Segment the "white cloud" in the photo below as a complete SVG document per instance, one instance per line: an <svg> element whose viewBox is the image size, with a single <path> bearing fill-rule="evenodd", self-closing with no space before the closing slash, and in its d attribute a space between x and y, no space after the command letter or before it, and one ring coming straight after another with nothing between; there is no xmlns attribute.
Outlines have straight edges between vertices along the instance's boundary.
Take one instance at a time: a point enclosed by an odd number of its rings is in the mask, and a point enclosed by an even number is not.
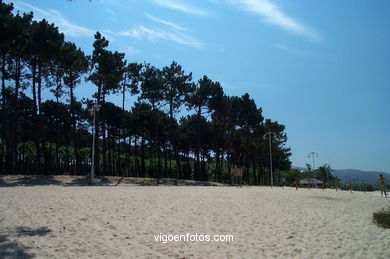
<svg viewBox="0 0 390 259"><path fill-rule="evenodd" d="M179 2L174 0L154 0L155 3L159 5L170 9L177 10L187 13L197 15L205 15L205 16L210 14L209 11L202 9L196 7L182 2L183 1Z"/></svg>
<svg viewBox="0 0 390 259"><path fill-rule="evenodd" d="M98 0L100 1L96 1L104 5L111 5L115 6L120 4L121 1L119 0Z"/></svg>
<svg viewBox="0 0 390 259"><path fill-rule="evenodd" d="M276 26L286 31L309 38L311 40L315 41L319 41L321 38L316 32L309 28L303 25L296 20L289 16L285 13L277 6L273 3L268 0L228 0L230 3L237 4L244 10L248 12L253 13L260 16L268 23Z"/></svg>
<svg viewBox="0 0 390 259"><path fill-rule="evenodd" d="M147 13L145 13L145 16L149 19L158 23L166 25L171 27L176 30L181 31L185 31L187 30L183 27L175 23L161 19L155 17Z"/></svg>
<svg viewBox="0 0 390 259"><path fill-rule="evenodd" d="M229 89L251 89L268 88L272 88L272 86L268 84L259 83L253 82L221 82L221 84L224 88Z"/></svg>
<svg viewBox="0 0 390 259"><path fill-rule="evenodd" d="M149 19L160 24L168 26L170 30L160 29L156 29L140 25L132 28L126 31L122 31L118 33L119 36L130 37L140 40L142 39L146 39L152 42L156 42L160 40L172 41L176 43L190 47L199 49L203 48L204 44L202 41L191 37L184 33L187 29L173 22L158 18L147 13L144 15Z"/></svg>
<svg viewBox="0 0 390 259"><path fill-rule="evenodd" d="M116 15L114 11L108 8L106 10L109 14L114 15Z"/></svg>
<svg viewBox="0 0 390 259"><path fill-rule="evenodd" d="M116 42L116 33L110 30L106 29L103 29L99 31L107 40L109 40L110 43L115 42Z"/></svg>
<svg viewBox="0 0 390 259"><path fill-rule="evenodd" d="M274 48L275 47L291 54L302 57L314 57L317 55L314 53L312 53L305 50L305 51L300 50L300 49L289 46L285 44L277 43L278 44L274 44Z"/></svg>
<svg viewBox="0 0 390 259"><path fill-rule="evenodd" d="M34 15L34 19L39 20L45 19L51 23L54 23L59 29L63 33L67 36L74 37L90 37L94 35L94 31L88 28L72 23L57 10L51 9L44 10L24 2L18 2L14 7L18 10L33 11Z"/></svg>
<svg viewBox="0 0 390 259"><path fill-rule="evenodd" d="M126 54L130 55L134 55L141 52L140 51L140 50L137 49L130 45L128 46L127 46L126 50Z"/></svg>
<svg viewBox="0 0 390 259"><path fill-rule="evenodd" d="M159 40L165 40L172 41L189 47L201 49L204 45L202 41L192 38L185 34L177 31L173 32L162 30L157 30L145 27L146 26L136 26L129 30L120 32L117 34L121 36L136 38L137 39L141 39L145 38L152 42L155 42Z"/></svg>
<svg viewBox="0 0 390 259"><path fill-rule="evenodd" d="M274 45L275 47L286 51L291 52L292 49L289 47L283 44L278 43Z"/></svg>
<svg viewBox="0 0 390 259"><path fill-rule="evenodd" d="M107 13L109 13L111 16L110 20L115 23L117 23L117 19L114 17L116 17L116 13L112 10L108 8L106 9Z"/></svg>

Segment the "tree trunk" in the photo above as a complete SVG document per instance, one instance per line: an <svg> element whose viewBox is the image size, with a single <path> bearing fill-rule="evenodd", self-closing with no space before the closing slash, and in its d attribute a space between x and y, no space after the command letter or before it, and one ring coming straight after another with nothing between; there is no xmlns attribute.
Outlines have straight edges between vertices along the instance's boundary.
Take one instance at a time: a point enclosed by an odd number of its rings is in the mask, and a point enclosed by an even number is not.
<svg viewBox="0 0 390 259"><path fill-rule="evenodd" d="M169 177L171 178L173 177L172 170L172 156L173 138L173 102L171 99L170 104L170 127L169 140L170 144L169 149Z"/></svg>
<svg viewBox="0 0 390 259"><path fill-rule="evenodd" d="M75 166L76 164L75 170L77 175L80 171L81 164L80 161L79 142L76 125L77 123L75 118L74 109L75 102L74 93L74 84L73 75L71 72L69 76L70 78L70 82L69 86L70 94L70 108L72 123L72 137L74 145L75 153L75 157L76 161Z"/></svg>
<svg viewBox="0 0 390 259"><path fill-rule="evenodd" d="M256 174L256 163L254 159L253 162L252 167L253 179L253 183L254 185L258 185Z"/></svg>
<svg viewBox="0 0 390 259"><path fill-rule="evenodd" d="M95 171L95 175L100 175L100 144L99 140L100 128L100 119L99 112L96 111L95 116ZM101 105L102 84L102 82L100 79L98 83L98 87L97 104L99 108Z"/></svg>
<svg viewBox="0 0 390 259"><path fill-rule="evenodd" d="M232 184L231 169L231 158L229 149L227 149L227 160L228 176L228 183L231 184Z"/></svg>
<svg viewBox="0 0 390 259"><path fill-rule="evenodd" d="M146 171L145 164L145 144L144 131L142 128L141 137L141 176L145 177L149 177L149 176Z"/></svg>
<svg viewBox="0 0 390 259"><path fill-rule="evenodd" d="M216 179L214 179L218 182L222 182L222 175L220 165L220 150L217 146L216 155Z"/></svg>
<svg viewBox="0 0 390 259"><path fill-rule="evenodd" d="M106 176L107 174L107 155L106 157L107 149L106 128L106 124L103 120L102 125L102 143L103 161L103 175ZM102 95L102 105L106 104L105 103L105 101L106 93L104 89L103 88Z"/></svg>
<svg viewBox="0 0 390 259"><path fill-rule="evenodd" d="M11 157L11 167L12 173L16 173L17 161L17 149L18 129L19 127L18 122L19 118L18 101L19 92L21 76L21 62L18 58L15 62L16 75L15 80L15 90L13 112L13 118L11 121L11 127L12 131L11 131L12 141L12 145L10 148L11 153L12 151Z"/></svg>
<svg viewBox="0 0 390 259"><path fill-rule="evenodd" d="M8 162L6 161L9 161L8 157L9 153L6 147L8 142L9 142L9 138L7 132L7 130L9 126L9 117L8 113L6 109L6 104L7 100L6 95L6 86L5 82L6 74L6 54L2 52L2 69L1 67L2 75L2 105L3 111L5 114L5 116L1 118L2 122L2 124L4 120L4 124L2 126L2 134L1 139L2 143L1 162L1 173L7 173Z"/></svg>
<svg viewBox="0 0 390 259"><path fill-rule="evenodd" d="M42 93L42 66L40 65L38 65L38 87L37 91L38 89L37 95L38 93L38 114L41 115L41 106L42 98L41 100L42 96L41 97Z"/></svg>
<svg viewBox="0 0 390 259"><path fill-rule="evenodd" d="M1 67L2 74L2 104L3 110L5 110L6 104L6 87L5 83L6 71L6 54L4 53L2 53L2 69Z"/></svg>
<svg viewBox="0 0 390 259"><path fill-rule="evenodd" d="M194 176L195 180L200 180L200 174L201 176L200 168L201 170L200 161L200 154L199 156L200 148L200 127L199 123L201 119L201 107L198 107L197 115L199 120L197 127L197 132L196 145L195 150L196 160L194 168L195 169Z"/></svg>
<svg viewBox="0 0 390 259"><path fill-rule="evenodd" d="M56 147L55 145L55 150L56 170L57 172L61 171L60 167L59 158L59 142L58 137L56 137L55 141ZM55 126L54 135L57 136L58 136L58 130L59 120L57 115ZM56 114L58 115L59 97L59 96L57 93L56 100Z"/></svg>
<svg viewBox="0 0 390 259"><path fill-rule="evenodd" d="M36 87L36 80L37 82L36 73L36 58L34 58L33 64L31 69L32 77L32 84L33 98L34 114L37 114L37 104Z"/></svg>
<svg viewBox="0 0 390 259"><path fill-rule="evenodd" d="M37 91L38 97L38 118L37 122L38 126L38 129L42 129L43 128L41 114L41 100L42 80L42 68L40 64L38 64L38 93ZM42 138L41 131L39 130L37 130L37 169L38 173L41 173L42 167L41 167L42 147Z"/></svg>
<svg viewBox="0 0 390 259"><path fill-rule="evenodd" d="M68 131L67 129L65 136L65 154L66 166L65 168L67 173L70 173L70 164L69 147L69 136Z"/></svg>
<svg viewBox="0 0 390 259"><path fill-rule="evenodd" d="M167 154L167 148L165 144L164 145L164 153L163 151L164 155L163 153L164 157L164 163L163 178L169 177L168 176L168 163L167 159L168 161Z"/></svg>
<svg viewBox="0 0 390 259"><path fill-rule="evenodd" d="M162 155L160 145L158 148L158 155L157 168L157 172L158 178L162 178L162 160L161 162L162 158L161 160Z"/></svg>
<svg viewBox="0 0 390 259"><path fill-rule="evenodd" d="M122 109L124 112L125 108L125 89L126 91L125 87L126 83L124 80L122 87Z"/></svg>
<svg viewBox="0 0 390 259"><path fill-rule="evenodd" d="M130 170L130 174L132 171L131 172L131 167L133 164L131 158L131 136L129 136L128 146L127 151L126 164L127 162L127 170ZM129 171L127 171L127 175L125 176L130 176Z"/></svg>
<svg viewBox="0 0 390 259"><path fill-rule="evenodd" d="M139 167L140 169L139 162L138 146L137 144L138 140L138 136L135 136L134 141L134 149L135 163L136 177L139 177L140 175L140 174Z"/></svg>
<svg viewBox="0 0 390 259"><path fill-rule="evenodd" d="M182 168L181 164L180 155L178 151L174 145L174 152L176 163L176 171L175 178L177 178L181 176L182 174Z"/></svg>

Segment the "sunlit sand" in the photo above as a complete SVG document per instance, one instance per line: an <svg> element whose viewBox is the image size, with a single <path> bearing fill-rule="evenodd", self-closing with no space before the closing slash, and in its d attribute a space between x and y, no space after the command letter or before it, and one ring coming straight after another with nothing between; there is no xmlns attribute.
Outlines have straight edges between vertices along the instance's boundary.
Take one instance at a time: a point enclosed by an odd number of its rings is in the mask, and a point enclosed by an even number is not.
<svg viewBox="0 0 390 259"><path fill-rule="evenodd" d="M16 186L0 188L0 256L74 258L92 257L97 258L161 257L244 258L274 257L281 258L390 258L390 230L379 227L372 222L372 212L389 206L389 200L368 193L305 189L257 187L189 186L145 186L129 185L107 186L80 186L44 185L42 186ZM234 242L156 242L153 235L164 234L229 234L234 236Z"/></svg>

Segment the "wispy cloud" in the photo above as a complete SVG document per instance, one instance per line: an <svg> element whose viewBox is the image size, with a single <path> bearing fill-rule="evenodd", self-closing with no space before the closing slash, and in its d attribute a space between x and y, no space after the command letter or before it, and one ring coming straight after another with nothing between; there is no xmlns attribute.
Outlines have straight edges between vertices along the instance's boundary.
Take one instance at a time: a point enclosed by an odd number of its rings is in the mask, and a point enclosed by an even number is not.
<svg viewBox="0 0 390 259"><path fill-rule="evenodd" d="M147 13L145 13L145 16L149 19L156 22L161 24L166 25L176 30L181 31L186 31L186 28L183 27L175 23L161 19L155 17Z"/></svg>
<svg viewBox="0 0 390 259"><path fill-rule="evenodd" d="M107 8L106 11L110 14L115 16L117 14L111 9Z"/></svg>
<svg viewBox="0 0 390 259"><path fill-rule="evenodd" d="M291 52L291 48L283 44L277 43L279 44L275 44L274 47L281 49L286 51Z"/></svg>
<svg viewBox="0 0 390 259"><path fill-rule="evenodd" d="M289 45L279 43L274 45L274 47L275 47L291 54L296 56L305 57L313 57L317 56L316 53L310 52L309 52L306 50L304 51L300 49L289 46Z"/></svg>
<svg viewBox="0 0 390 259"><path fill-rule="evenodd" d="M178 10L187 13L197 15L202 15L207 16L205 15L210 15L210 12L206 10L193 6L187 3L183 3L183 1L167 0L153 0L156 4L160 5L160 6L175 10Z"/></svg>
<svg viewBox="0 0 390 259"><path fill-rule="evenodd" d="M100 33L108 40L109 40L110 43L116 42L117 41L116 36L117 33L111 30L105 29L99 30Z"/></svg>
<svg viewBox="0 0 390 259"><path fill-rule="evenodd" d="M111 16L110 20L115 23L117 22L117 19L114 17L116 17L116 13L112 10L108 8L106 9L107 13L109 13Z"/></svg>
<svg viewBox="0 0 390 259"><path fill-rule="evenodd" d="M145 12L145 16L149 19L159 24L165 25L167 29L159 29L147 27L142 25L136 26L126 31L122 31L117 34L120 36L131 37L139 40L146 39L152 42L156 42L160 40L170 41L186 46L199 49L203 48L204 44L201 40L196 39L186 34L187 29L180 25L173 22L162 19L149 14Z"/></svg>
<svg viewBox="0 0 390 259"><path fill-rule="evenodd" d="M260 16L268 23L278 27L284 30L307 38L313 41L320 41L321 39L320 35L312 29L305 26L296 20L285 13L275 4L268 0L227 0L231 3L239 5L242 9L246 11Z"/></svg>
<svg viewBox="0 0 390 259"><path fill-rule="evenodd" d="M59 27L59 30L67 36L74 37L90 37L94 35L94 31L86 27L75 24L71 22L58 11L54 9L48 9L44 10L24 2L18 2L15 6L16 9L24 11L34 11L34 19L40 20L45 19Z"/></svg>
<svg viewBox="0 0 390 259"><path fill-rule="evenodd" d="M115 6L119 5L121 1L119 0L99 0L98 2L104 5L110 5Z"/></svg>
<svg viewBox="0 0 390 259"><path fill-rule="evenodd" d="M201 49L205 44L201 41L190 37L182 32L174 31L159 30L148 28L144 26L136 26L129 30L120 32L119 31L118 35L123 36L130 37L138 39L142 39L145 38L152 42L155 42L159 40L166 40L175 42L179 44L194 48Z"/></svg>
<svg viewBox="0 0 390 259"><path fill-rule="evenodd" d="M140 53L140 50L137 49L130 45L126 47L126 54L133 55L138 54L136 53Z"/></svg>
<svg viewBox="0 0 390 259"><path fill-rule="evenodd" d="M272 86L267 84L258 83L254 82L222 82L223 87L227 89L251 89L268 88L272 88Z"/></svg>

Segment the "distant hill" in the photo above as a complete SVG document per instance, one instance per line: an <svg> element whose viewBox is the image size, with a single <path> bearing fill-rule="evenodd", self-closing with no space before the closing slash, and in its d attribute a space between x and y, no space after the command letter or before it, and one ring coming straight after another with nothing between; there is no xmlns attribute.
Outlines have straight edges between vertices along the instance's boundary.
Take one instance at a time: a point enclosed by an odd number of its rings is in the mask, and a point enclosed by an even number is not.
<svg viewBox="0 0 390 259"><path fill-rule="evenodd" d="M363 180L365 184L366 183L371 184L376 184L376 180L380 173L382 173L384 176L388 181L388 185L390 181L390 174L388 173L374 171L365 171L354 169L333 169L332 175L333 175L339 178L341 183L347 183L351 179L353 184L354 183L362 183ZM307 169L302 167L292 167L295 169L303 171L307 171Z"/></svg>
<svg viewBox="0 0 390 259"><path fill-rule="evenodd" d="M372 184L376 184L376 180L381 173L383 174L386 179L388 179L388 184L390 180L390 174L382 172L372 171L365 171L354 169L336 169L331 173L335 176L339 178L342 183L349 182L350 178L353 183L354 178L356 183L358 182L361 183L363 179L364 183Z"/></svg>

